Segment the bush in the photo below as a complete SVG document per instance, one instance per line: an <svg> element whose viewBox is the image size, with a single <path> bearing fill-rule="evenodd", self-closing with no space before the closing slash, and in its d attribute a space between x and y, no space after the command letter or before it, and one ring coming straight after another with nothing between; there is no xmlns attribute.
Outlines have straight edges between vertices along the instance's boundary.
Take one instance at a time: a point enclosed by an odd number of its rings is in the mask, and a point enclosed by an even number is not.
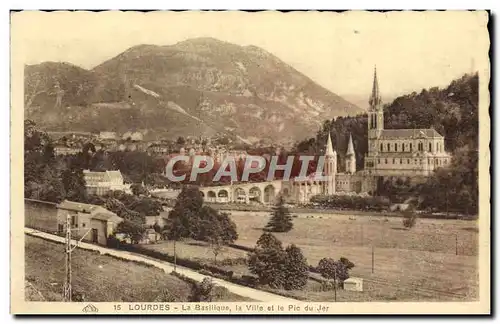
<svg viewBox="0 0 500 324"><path fill-rule="evenodd" d="M373 211L383 211L388 209L390 205L390 200L384 197L372 196L361 196L339 195L328 196L324 195L318 195L311 198L311 203L317 204L321 207L329 208L344 209L358 210Z"/></svg>
<svg viewBox="0 0 500 324"><path fill-rule="evenodd" d="M259 278L254 276L248 275L243 275L240 277L236 279L238 280L235 280L235 283L238 283L246 286L253 287L257 287L257 286L259 282Z"/></svg>
<svg viewBox="0 0 500 324"><path fill-rule="evenodd" d="M234 258L224 259L220 261L217 261L217 265L222 266L228 266L243 265L247 265L247 258L243 257L238 257L240 258Z"/></svg>
<svg viewBox="0 0 500 324"><path fill-rule="evenodd" d="M417 221L417 214L413 209L409 209L404 212L403 225L405 228L409 229L415 226Z"/></svg>
<svg viewBox="0 0 500 324"><path fill-rule="evenodd" d="M106 246L112 248L119 248L121 243L119 239L115 238L117 237L113 235L109 235L111 236L108 236Z"/></svg>
<svg viewBox="0 0 500 324"><path fill-rule="evenodd" d="M163 289L153 302L176 302L180 301L176 295L172 294L169 290L165 289Z"/></svg>
<svg viewBox="0 0 500 324"><path fill-rule="evenodd" d="M214 296L214 291L215 285L210 277L205 277L201 283L195 283L192 287L190 299L191 302L210 302L213 300Z"/></svg>

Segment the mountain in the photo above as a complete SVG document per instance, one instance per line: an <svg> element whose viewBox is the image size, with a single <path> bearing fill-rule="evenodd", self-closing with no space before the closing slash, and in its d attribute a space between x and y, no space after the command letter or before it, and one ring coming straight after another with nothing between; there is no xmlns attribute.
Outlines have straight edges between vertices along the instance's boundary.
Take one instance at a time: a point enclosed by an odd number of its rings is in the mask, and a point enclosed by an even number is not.
<svg viewBox="0 0 500 324"><path fill-rule="evenodd" d="M92 131L111 130L121 132L132 130L142 131L149 138L226 133L252 141L265 138L277 141L301 139L316 132L324 120L339 116L355 115L362 112L360 108L320 86L267 51L254 46L240 46L210 38L196 38L168 46L146 45L135 46L89 71L67 63L44 63L25 67L26 115L45 128L53 130L69 130Z"/></svg>

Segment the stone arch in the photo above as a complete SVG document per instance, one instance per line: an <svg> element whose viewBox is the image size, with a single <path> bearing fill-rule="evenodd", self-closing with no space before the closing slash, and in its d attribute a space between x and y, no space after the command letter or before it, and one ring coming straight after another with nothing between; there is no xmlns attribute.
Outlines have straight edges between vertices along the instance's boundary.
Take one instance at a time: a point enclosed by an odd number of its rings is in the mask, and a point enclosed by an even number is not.
<svg viewBox="0 0 500 324"><path fill-rule="evenodd" d="M237 202L242 203L246 203L248 198L248 196L246 192L243 188L239 187L236 187L234 191L234 201Z"/></svg>
<svg viewBox="0 0 500 324"><path fill-rule="evenodd" d="M217 196L217 201L220 202L226 203L229 202L229 193L226 189L222 189L218 191Z"/></svg>
<svg viewBox="0 0 500 324"><path fill-rule="evenodd" d="M253 187L249 189L249 200L261 203L262 201L262 192L260 188L256 186Z"/></svg>
<svg viewBox="0 0 500 324"><path fill-rule="evenodd" d="M267 185L264 189L264 203L273 204L275 199L276 194L276 190L274 186L270 184L271 185Z"/></svg>
<svg viewBox="0 0 500 324"><path fill-rule="evenodd" d="M219 191L217 196L220 198L227 198L229 195L228 191L225 189L223 189Z"/></svg>
<svg viewBox="0 0 500 324"><path fill-rule="evenodd" d="M205 200L209 202L216 202L217 196L216 197L216 192L212 190L208 190L206 196Z"/></svg>

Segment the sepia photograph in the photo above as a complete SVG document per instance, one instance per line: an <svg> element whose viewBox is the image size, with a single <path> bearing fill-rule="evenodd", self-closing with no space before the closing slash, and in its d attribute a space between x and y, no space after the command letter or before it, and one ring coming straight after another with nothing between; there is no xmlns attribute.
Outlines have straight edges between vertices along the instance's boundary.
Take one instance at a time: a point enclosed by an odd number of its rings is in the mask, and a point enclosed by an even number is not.
<svg viewBox="0 0 500 324"><path fill-rule="evenodd" d="M11 11L11 312L17 314L248 314L479 313L490 313L490 107L489 14L485 11L315 12L165 11L147 12Z"/></svg>

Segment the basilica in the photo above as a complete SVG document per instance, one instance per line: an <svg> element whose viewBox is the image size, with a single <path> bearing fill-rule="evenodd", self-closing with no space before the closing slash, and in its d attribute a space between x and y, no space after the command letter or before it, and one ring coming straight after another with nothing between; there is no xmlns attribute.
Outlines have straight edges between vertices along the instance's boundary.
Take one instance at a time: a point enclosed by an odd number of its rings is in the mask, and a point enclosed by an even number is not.
<svg viewBox="0 0 500 324"><path fill-rule="evenodd" d="M445 166L450 163L451 155L444 150L444 137L433 129L384 129L384 114L376 70L375 68L372 91L369 99L368 122L368 151L365 155L364 164L364 170L356 171L356 157L351 135L345 157L345 170L340 172L337 168L337 154L332 145L331 137L329 133L325 153L325 161L324 174L326 181L318 182L314 180L314 175L310 176L308 180L293 180L283 185L285 193L291 193L288 197L289 201L304 203L308 202L310 198L318 194L329 195L344 193L365 193L370 194L375 192L382 179L402 179L414 182L424 181L435 169Z"/></svg>

